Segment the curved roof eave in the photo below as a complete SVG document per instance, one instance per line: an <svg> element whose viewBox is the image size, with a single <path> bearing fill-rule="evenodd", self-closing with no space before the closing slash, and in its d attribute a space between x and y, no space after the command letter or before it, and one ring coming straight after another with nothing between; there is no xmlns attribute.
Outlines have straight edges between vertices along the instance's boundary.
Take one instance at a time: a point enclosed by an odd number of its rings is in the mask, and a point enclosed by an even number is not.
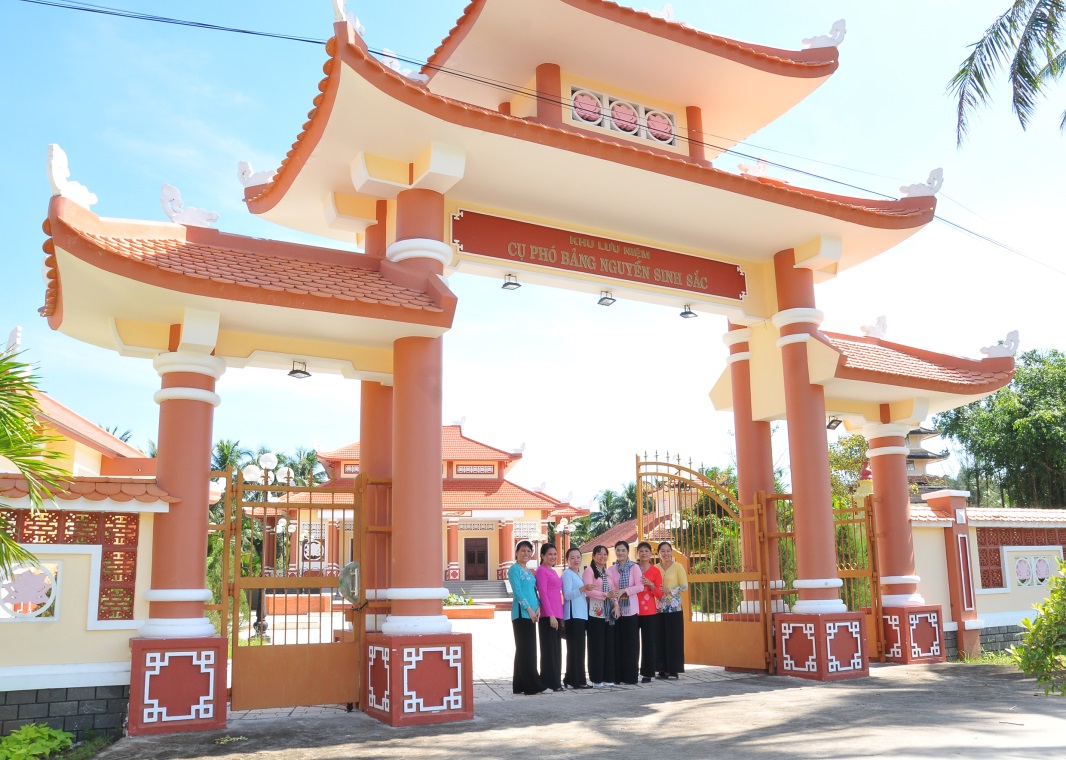
<svg viewBox="0 0 1066 760"><path fill-rule="evenodd" d="M644 11L622 6L609 0L560 0L568 5L604 19L608 22L623 25L654 36L722 58L728 59L750 67L784 76L807 78L826 77L838 68L838 51L836 47L816 48L799 51L791 51L752 44L708 33L681 23L653 16ZM489 0L472 0L447 35L422 68L422 72L432 79L436 72L445 67L449 59L476 24L478 18Z"/></svg>
<svg viewBox="0 0 1066 760"><path fill-rule="evenodd" d="M696 163L691 160L565 128L559 128L475 106L435 94L381 64L369 52L364 43L344 21L335 24L335 32L347 39L342 45L335 36L326 43L327 52L331 57L322 68L328 76L319 84L322 92L295 142L271 183L246 188L245 201L251 212L262 216L281 202L313 154L324 133L339 92L341 61L369 84L395 100L441 120L464 127L597 158L794 209L830 217L866 227L895 230L916 230L933 220L936 203L935 197L912 197L895 200L862 199L765 183Z"/></svg>

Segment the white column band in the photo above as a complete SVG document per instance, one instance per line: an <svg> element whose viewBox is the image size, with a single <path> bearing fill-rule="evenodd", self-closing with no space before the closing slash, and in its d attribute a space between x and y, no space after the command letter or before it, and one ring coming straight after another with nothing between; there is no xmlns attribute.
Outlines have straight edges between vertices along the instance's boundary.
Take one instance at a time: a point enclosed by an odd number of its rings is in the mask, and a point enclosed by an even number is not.
<svg viewBox="0 0 1066 760"><path fill-rule="evenodd" d="M381 632L388 635L412 635L445 634L453 632L451 623L445 615L435 616L403 616L390 614L386 620L381 626Z"/></svg>
<svg viewBox="0 0 1066 760"><path fill-rule="evenodd" d="M148 638L189 638L213 636L217 635L214 626L206 616L201 618L149 618L138 630L137 635Z"/></svg>
<svg viewBox="0 0 1066 760"><path fill-rule="evenodd" d="M454 256L454 252L451 246L441 241L421 238L413 238L396 241L386 249L386 256L389 261L396 263L415 258L427 258L441 263L445 266L449 266Z"/></svg>
<svg viewBox="0 0 1066 760"><path fill-rule="evenodd" d="M848 611L845 603L840 600L809 600L799 599L792 606L792 613L797 614L830 614L844 612Z"/></svg>
<svg viewBox="0 0 1066 760"><path fill-rule="evenodd" d="M722 336L722 341L725 345L730 347L737 344L750 341L753 332L751 328L739 328L741 329L730 330Z"/></svg>
<svg viewBox="0 0 1066 760"><path fill-rule="evenodd" d="M206 589L147 589L142 596L149 602L206 602L212 600L212 592Z"/></svg>
<svg viewBox="0 0 1066 760"><path fill-rule="evenodd" d="M727 359L727 366L739 361L750 361L752 357L750 350L729 355Z"/></svg>
<svg viewBox="0 0 1066 760"><path fill-rule="evenodd" d="M884 447L871 448L866 451L867 458L873 458L881 456L898 455L903 455L905 456L910 454L910 449L905 446L888 446Z"/></svg>
<svg viewBox="0 0 1066 760"><path fill-rule="evenodd" d="M927 604L923 597L917 593L911 594L882 594L881 599L882 607L900 607L919 606Z"/></svg>
<svg viewBox="0 0 1066 760"><path fill-rule="evenodd" d="M787 345L798 343L806 343L813 337L808 333L798 333L780 337L775 344L779 349Z"/></svg>
<svg viewBox="0 0 1066 760"><path fill-rule="evenodd" d="M892 423L868 422L863 426L863 435L868 441L881 438L892 437L899 437L905 439L913 428L910 424Z"/></svg>
<svg viewBox="0 0 1066 760"><path fill-rule="evenodd" d="M829 579L797 579L793 581L793 588L798 589L820 589L837 588L842 587L843 583L842 579L838 578L831 578Z"/></svg>
<svg viewBox="0 0 1066 760"><path fill-rule="evenodd" d="M437 588L390 588L385 591L387 600L443 600L450 594L449 590L443 587Z"/></svg>
<svg viewBox="0 0 1066 760"><path fill-rule="evenodd" d="M181 387L170 387L161 389L153 394L153 400L158 404L172 400L189 400L207 403L214 407L220 406L221 398L218 394L204 389Z"/></svg>
<svg viewBox="0 0 1066 760"><path fill-rule="evenodd" d="M217 380L221 377L226 368L224 360L215 356L187 351L178 351L159 354L153 361L153 365L160 376L176 372L185 372L205 375Z"/></svg>
<svg viewBox="0 0 1066 760"><path fill-rule="evenodd" d="M824 313L818 309L810 308L794 308L778 312L771 316L771 321L773 325L779 329L785 326L800 323L811 323L817 326L821 325L824 319Z"/></svg>
<svg viewBox="0 0 1066 760"><path fill-rule="evenodd" d="M899 576L881 576L879 580L881 585L916 584L920 581L920 577L916 575L903 575Z"/></svg>

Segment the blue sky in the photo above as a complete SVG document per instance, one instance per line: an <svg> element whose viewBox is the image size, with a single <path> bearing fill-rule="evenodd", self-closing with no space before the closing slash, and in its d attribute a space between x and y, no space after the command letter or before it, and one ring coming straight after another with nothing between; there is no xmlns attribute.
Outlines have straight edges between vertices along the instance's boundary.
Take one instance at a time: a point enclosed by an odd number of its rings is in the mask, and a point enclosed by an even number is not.
<svg viewBox="0 0 1066 760"><path fill-rule="evenodd" d="M852 333L885 313L891 340L969 357L1018 328L1024 348L1065 348L1059 310L1065 284L1061 221L1066 145L1057 124L1066 100L1060 87L1024 134L1011 115L1005 90L975 119L972 135L960 150L954 146L954 106L944 86L974 40L1007 3L982 0L878 3L786 0L749 3L673 1L674 17L707 31L770 46L798 49L802 38L827 32L837 18L848 20L839 71L812 96L737 149L872 191L898 196L898 186L924 180L937 165L946 170L937 214L1008 244L1028 259L935 222L907 243L817 289L826 329ZM48 143L59 143L68 154L73 178L100 196L94 211L102 216L164 220L158 199L162 182L178 186L188 204L219 211L223 231L307 242L307 237L252 217L244 208L235 164L248 159L257 170L276 167L306 119L326 55L321 46L108 17L3 0L0 4L0 51L6 72L0 128L0 225L5 233L0 328L22 325L27 356L39 365L45 391L95 422L132 429L138 446L155 437L157 378L148 361L121 357L52 332L36 310L43 303L41 229L50 191L44 167ZM731 416L714 412L706 394L724 367L723 318L678 319L674 309L622 302L604 310L585 295L528 286L506 293L491 279L456 274L449 282L461 300L454 328L445 341L444 421L466 418L465 432L500 448L528 447L512 478L584 504L596 491L632 480L634 453L667 450L706 464L728 464L732 455ZM331 449L358 439L358 383L317 376L299 383L266 371L230 370L221 381L215 436L286 451L305 444ZM189 2L169 4L112 0L118 7L222 25L326 39L334 16L330 0L243 3ZM368 44L423 61L446 34L466 4L461 0L395 0L350 3L366 28ZM777 169L783 180L848 194L856 191ZM716 165L727 170L748 159L723 157ZM778 436L776 455L787 466L784 436Z"/></svg>

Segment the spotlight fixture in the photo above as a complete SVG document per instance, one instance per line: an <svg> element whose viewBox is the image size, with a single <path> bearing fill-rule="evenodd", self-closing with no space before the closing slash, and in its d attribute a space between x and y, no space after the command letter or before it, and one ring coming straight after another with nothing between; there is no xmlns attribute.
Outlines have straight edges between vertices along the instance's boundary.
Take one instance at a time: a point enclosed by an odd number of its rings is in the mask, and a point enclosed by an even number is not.
<svg viewBox="0 0 1066 760"><path fill-rule="evenodd" d="M835 417L831 417L828 422L826 426L828 430L834 430L839 427L842 421L840 418Z"/></svg>
<svg viewBox="0 0 1066 760"><path fill-rule="evenodd" d="M693 318L698 316L693 310L692 312L690 305L686 304L683 310L679 315L683 318Z"/></svg>
<svg viewBox="0 0 1066 760"><path fill-rule="evenodd" d="M303 379L310 377L311 373L306 368L306 363L294 361L292 369L287 373L290 378Z"/></svg>
<svg viewBox="0 0 1066 760"><path fill-rule="evenodd" d="M505 277L504 282L501 287L506 290L514 290L522 286L517 280L516 276L512 274L506 274Z"/></svg>
<svg viewBox="0 0 1066 760"><path fill-rule="evenodd" d="M597 303L602 306L609 306L616 301L611 292L606 290L603 290Z"/></svg>

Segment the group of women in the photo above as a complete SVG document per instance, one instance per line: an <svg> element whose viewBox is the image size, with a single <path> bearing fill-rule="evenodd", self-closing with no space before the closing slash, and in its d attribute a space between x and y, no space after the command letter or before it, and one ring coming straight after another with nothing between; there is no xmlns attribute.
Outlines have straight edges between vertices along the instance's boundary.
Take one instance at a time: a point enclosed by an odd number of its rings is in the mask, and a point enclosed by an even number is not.
<svg viewBox="0 0 1066 760"><path fill-rule="evenodd" d="M629 558L629 544L621 540L614 546L616 561L608 566L608 547L595 545L590 566L583 568L581 550L572 547L565 556L566 567L560 575L555 568L559 554L551 543L541 546L539 567L533 560L534 547L529 541L518 542L515 562L508 571L513 597L511 617L515 641L513 693L533 695L549 689L556 691L627 684L648 683L655 677L676 679L684 669L683 616L681 594L688 586L684 568L674 560L671 543L663 542L658 545L659 564L652 563L652 547L647 541L637 544L637 562ZM567 641L565 674L563 668L561 640ZM538 670L537 639L541 645Z"/></svg>

